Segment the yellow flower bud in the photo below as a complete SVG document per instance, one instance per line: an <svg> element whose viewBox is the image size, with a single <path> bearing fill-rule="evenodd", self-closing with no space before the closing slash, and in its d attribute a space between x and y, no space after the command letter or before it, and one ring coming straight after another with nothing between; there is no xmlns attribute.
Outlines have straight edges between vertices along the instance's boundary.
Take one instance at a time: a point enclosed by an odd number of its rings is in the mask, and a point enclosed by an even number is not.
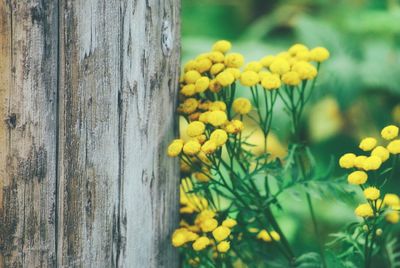
<svg viewBox="0 0 400 268"><path fill-rule="evenodd" d="M257 238L262 240L266 242L279 241L280 241L280 236L276 231L272 231L268 233L266 230L262 230L258 233Z"/></svg>
<svg viewBox="0 0 400 268"><path fill-rule="evenodd" d="M371 157L367 157L363 165L363 169L367 171L372 170L376 170L380 168L382 163L382 159L377 156L369 156Z"/></svg>
<svg viewBox="0 0 400 268"><path fill-rule="evenodd" d="M393 207L391 206L396 206L400 205L400 200L399 196L398 196L395 194L386 194L383 200L383 203L388 206Z"/></svg>
<svg viewBox="0 0 400 268"><path fill-rule="evenodd" d="M364 165L364 163L367 158L367 156L363 156L363 155L361 156L357 156L354 160L354 166L360 169L362 169Z"/></svg>
<svg viewBox="0 0 400 268"><path fill-rule="evenodd" d="M224 62L225 57L223 53L219 51L212 51L214 52L210 52L209 57L210 60L214 63L220 63Z"/></svg>
<svg viewBox="0 0 400 268"><path fill-rule="evenodd" d="M188 97L193 95L196 94L196 89L194 84L186 84L188 85L184 85L180 91L181 94Z"/></svg>
<svg viewBox="0 0 400 268"><path fill-rule="evenodd" d="M293 71L291 71L284 74L283 74L282 78L282 82L283 82L288 85L292 86L296 86L300 84L301 82L301 81L300 77L298 73Z"/></svg>
<svg viewBox="0 0 400 268"><path fill-rule="evenodd" d="M195 137L200 135L204 133L205 130L205 126L203 122L198 121L194 121L189 124L186 131L188 136L191 137Z"/></svg>
<svg viewBox="0 0 400 268"><path fill-rule="evenodd" d="M222 253L226 253L230 248L230 243L226 241L224 241L220 242L217 246L217 248L218 252Z"/></svg>
<svg viewBox="0 0 400 268"><path fill-rule="evenodd" d="M271 65L275 58L274 56L270 55L263 57L260 61L260 62L263 66L267 68Z"/></svg>
<svg viewBox="0 0 400 268"><path fill-rule="evenodd" d="M225 144L228 138L226 131L225 131L221 129L217 129L213 131L210 136L210 140L214 141L217 146L221 146Z"/></svg>
<svg viewBox="0 0 400 268"><path fill-rule="evenodd" d="M348 169L354 167L354 162L356 158L356 155L352 153L346 153L339 159L339 163L340 167Z"/></svg>
<svg viewBox="0 0 400 268"><path fill-rule="evenodd" d="M252 86L256 85L259 81L259 77L257 73L253 71L244 71L241 75L240 80L241 84L245 86Z"/></svg>
<svg viewBox="0 0 400 268"><path fill-rule="evenodd" d="M280 88L281 84L281 81L278 75L274 75L270 74L272 75L265 75L261 82L261 84L264 88L268 90L272 90Z"/></svg>
<svg viewBox="0 0 400 268"><path fill-rule="evenodd" d="M206 154L210 154L214 153L217 147L216 143L214 141L210 140L207 141L202 145L201 150L203 152Z"/></svg>
<svg viewBox="0 0 400 268"><path fill-rule="evenodd" d="M395 224L399 222L400 216L398 211L392 211L388 212L385 216L386 221L388 221L390 223Z"/></svg>
<svg viewBox="0 0 400 268"><path fill-rule="evenodd" d="M378 146L371 152L371 156L376 156L380 158L382 162L386 161L389 158L390 154L388 150L384 147L382 146Z"/></svg>
<svg viewBox="0 0 400 268"><path fill-rule="evenodd" d="M360 142L359 147L361 149L364 151L370 151L375 148L377 144L377 140L375 138L369 137L367 138L365 138Z"/></svg>
<svg viewBox="0 0 400 268"><path fill-rule="evenodd" d="M280 57L278 58L276 58L269 67L272 73L276 73L277 74L282 75L289 71L290 70L290 66L287 60L284 59Z"/></svg>
<svg viewBox="0 0 400 268"><path fill-rule="evenodd" d="M225 219L222 223L222 226L229 227L227 228L232 228L237 225L237 224L236 220L229 218Z"/></svg>
<svg viewBox="0 0 400 268"><path fill-rule="evenodd" d="M227 67L238 68L242 66L244 62L244 58L241 54L237 53L230 53L225 56L225 58L224 62Z"/></svg>
<svg viewBox="0 0 400 268"><path fill-rule="evenodd" d="M251 103L248 99L244 98L239 98L235 99L232 105L232 107L235 113L242 115L248 114L251 111L252 107Z"/></svg>
<svg viewBox="0 0 400 268"><path fill-rule="evenodd" d="M359 185L363 184L367 181L368 177L367 173L363 171L354 171L348 175L348 181L350 184Z"/></svg>
<svg viewBox="0 0 400 268"><path fill-rule="evenodd" d="M216 228L212 231L213 237L214 237L216 241L220 241L224 240L230 235L231 231L228 227L222 226L220 226Z"/></svg>
<svg viewBox="0 0 400 268"><path fill-rule="evenodd" d="M202 76L204 77L199 78L195 83L195 92L197 93L201 93L208 89L210 81L208 77Z"/></svg>
<svg viewBox="0 0 400 268"><path fill-rule="evenodd" d="M177 156L181 153L183 146L183 140L177 139L173 141L172 142L168 147L167 152L168 156L172 157L176 157Z"/></svg>
<svg viewBox="0 0 400 268"><path fill-rule="evenodd" d="M366 199L371 200L376 200L378 199L380 195L380 191L375 187L367 187L363 192Z"/></svg>
<svg viewBox="0 0 400 268"><path fill-rule="evenodd" d="M256 61L251 61L253 62L249 62L244 68L245 71L251 71L258 72L262 69L263 65L260 63Z"/></svg>
<svg viewBox="0 0 400 268"><path fill-rule="evenodd" d="M227 116L225 112L221 111L211 111L207 116L207 121L211 124L216 127L223 125L227 120Z"/></svg>
<svg viewBox="0 0 400 268"><path fill-rule="evenodd" d="M389 125L382 129L381 134L382 137L386 140L391 140L397 137L399 133L399 129L398 127L393 125Z"/></svg>
<svg viewBox="0 0 400 268"><path fill-rule="evenodd" d="M218 221L216 219L212 218L209 218L202 221L200 226L203 232L210 232L217 228L218 224Z"/></svg>
<svg viewBox="0 0 400 268"><path fill-rule="evenodd" d="M329 51L326 48L322 47L317 47L311 50L311 59L317 62L322 62L328 59L330 55Z"/></svg>
<svg viewBox="0 0 400 268"><path fill-rule="evenodd" d="M360 204L355 210L355 215L361 217L365 218L368 217L372 217L374 215L373 210L369 204L367 203L363 203L365 204Z"/></svg>
<svg viewBox="0 0 400 268"><path fill-rule="evenodd" d="M198 72L203 73L211 69L212 64L211 60L207 58L203 58L196 61L195 67Z"/></svg>
<svg viewBox="0 0 400 268"><path fill-rule="evenodd" d="M200 143L196 140L191 140L184 144L183 149L184 153L190 156L191 155L195 155L199 152L201 147Z"/></svg>
<svg viewBox="0 0 400 268"><path fill-rule="evenodd" d="M186 114L190 114L194 112L197 109L198 105L198 101L194 98L187 98L183 103L181 107L182 112Z"/></svg>
<svg viewBox="0 0 400 268"><path fill-rule="evenodd" d="M393 154L399 154L400 152L400 140L398 139L396 140L394 140L390 142L387 146L388 151Z"/></svg>
<svg viewBox="0 0 400 268"><path fill-rule="evenodd" d="M216 79L220 85L221 84L223 87L231 85L235 80L235 79L232 73L231 72L223 71L217 75Z"/></svg>
<svg viewBox="0 0 400 268"><path fill-rule="evenodd" d="M184 79L187 84L194 84L201 76L199 72L194 70L191 70L187 72L184 75Z"/></svg>
<svg viewBox="0 0 400 268"><path fill-rule="evenodd" d="M226 111L226 104L224 102L220 101L217 101L209 103L209 105L208 110L211 111Z"/></svg>
<svg viewBox="0 0 400 268"><path fill-rule="evenodd" d="M232 46L230 42L226 40L220 40L213 44L212 49L214 51L218 51L224 53L230 50Z"/></svg>
<svg viewBox="0 0 400 268"><path fill-rule="evenodd" d="M210 242L209 238L208 238L204 236L199 238L193 243L193 245L192 246L195 251L200 251L206 248L210 243Z"/></svg>

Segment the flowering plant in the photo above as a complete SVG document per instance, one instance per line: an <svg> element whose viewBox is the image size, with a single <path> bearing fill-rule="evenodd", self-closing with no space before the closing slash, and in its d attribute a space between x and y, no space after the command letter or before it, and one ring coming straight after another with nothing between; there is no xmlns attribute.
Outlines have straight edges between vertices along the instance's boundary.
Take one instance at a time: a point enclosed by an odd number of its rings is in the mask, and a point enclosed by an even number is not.
<svg viewBox="0 0 400 268"><path fill-rule="evenodd" d="M286 51L273 55L268 55L257 61L244 63L244 55L230 52L231 42L221 40L214 44L210 52L204 53L186 63L180 83L178 112L185 122L180 138L172 141L168 148L168 156L179 157L181 168L180 203L182 216L180 226L172 235L172 245L181 249L183 266L220 267L230 267L241 264L250 267L289 267L300 266L312 262L324 267L328 266L322 242L319 243L319 254L304 254L298 257L292 248L275 215L282 207L280 200L281 194L295 185L309 187L310 183L319 179L315 171L315 161L306 143L301 138L299 129L303 112L313 93L321 64L330 57L328 50L322 47L310 49L301 44L295 44ZM277 103L283 105L291 121L292 135L289 141L289 149L286 157L277 157L270 152L268 144L271 139L271 128ZM245 128L252 123L262 132L263 148L261 153L255 151L251 133L246 134ZM313 224L315 235L319 238L319 228L310 193L304 191ZM353 167L355 155L346 154L340 161L341 166L348 168ZM374 159L366 161L368 168L375 168L375 159L381 159L382 149L375 148ZM364 216L371 216L369 208L361 207L355 213ZM365 188L366 196L376 198L376 188ZM371 148L370 141L365 141L361 146ZM362 180L361 175L350 175L357 180ZM377 231L376 223L367 226ZM373 204L371 200L371 210L375 211ZM249 98L241 97L247 94Z"/></svg>

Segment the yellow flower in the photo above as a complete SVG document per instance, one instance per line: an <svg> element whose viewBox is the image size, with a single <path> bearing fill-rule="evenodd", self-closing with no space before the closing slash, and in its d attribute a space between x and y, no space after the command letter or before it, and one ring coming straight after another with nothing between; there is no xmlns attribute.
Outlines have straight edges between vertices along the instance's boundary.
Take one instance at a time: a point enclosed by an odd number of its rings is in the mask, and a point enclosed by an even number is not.
<svg viewBox="0 0 400 268"><path fill-rule="evenodd" d="M326 48L322 47L317 47L311 50L311 59L317 62L322 62L328 59L330 55L329 51Z"/></svg>
<svg viewBox="0 0 400 268"><path fill-rule="evenodd" d="M202 145L201 150L203 152L206 154L210 154L214 153L217 147L216 143L214 141L210 140L207 141Z"/></svg>
<svg viewBox="0 0 400 268"><path fill-rule="evenodd" d="M195 251L200 251L204 249L210 244L210 239L205 236L198 238L193 244L192 246Z"/></svg>
<svg viewBox="0 0 400 268"><path fill-rule="evenodd" d="M195 92L197 93L201 93L208 89L210 81L211 80L207 77L204 76L200 78L195 82Z"/></svg>
<svg viewBox="0 0 400 268"><path fill-rule="evenodd" d="M184 232L180 229L178 229L173 233L172 238L172 245L175 247L179 247L183 245L187 242Z"/></svg>
<svg viewBox="0 0 400 268"><path fill-rule="evenodd" d="M272 231L268 233L266 230L262 230L258 233L257 238L262 240L266 242L279 241L280 241L280 236L276 231Z"/></svg>
<svg viewBox="0 0 400 268"><path fill-rule="evenodd" d="M226 241L224 241L220 242L217 246L217 248L218 252L222 253L226 253L230 248L230 243Z"/></svg>
<svg viewBox="0 0 400 268"><path fill-rule="evenodd" d="M398 196L395 194L386 194L383 200L383 203L386 205L391 207L400 205L400 200L399 196Z"/></svg>
<svg viewBox="0 0 400 268"><path fill-rule="evenodd" d="M212 218L207 218L201 222L200 227L203 232L210 232L214 230L218 225L218 221L216 219Z"/></svg>
<svg viewBox="0 0 400 268"><path fill-rule="evenodd" d="M390 223L395 224L399 222L400 216L398 211L392 211L388 212L385 216L386 221L388 221Z"/></svg>
<svg viewBox="0 0 400 268"><path fill-rule="evenodd" d="M284 59L280 57L274 60L269 67L270 71L277 74L282 75L289 71L290 70L290 66L287 60Z"/></svg>
<svg viewBox="0 0 400 268"><path fill-rule="evenodd" d="M381 134L382 137L386 140L391 140L397 137L399 133L399 129L398 127L393 125L389 125L382 129Z"/></svg>
<svg viewBox="0 0 400 268"><path fill-rule="evenodd" d="M346 153L339 159L339 163L340 167L347 169L355 167L354 166L354 162L356 158L356 155L352 153Z"/></svg>
<svg viewBox="0 0 400 268"><path fill-rule="evenodd" d="M295 60L302 61L309 61L311 57L311 55L310 51L306 50L302 51L300 51L296 54L295 59Z"/></svg>
<svg viewBox="0 0 400 268"><path fill-rule="evenodd" d="M275 58L274 56L270 55L263 57L260 61L260 62L263 66L267 68L271 65Z"/></svg>
<svg viewBox="0 0 400 268"><path fill-rule="evenodd" d="M244 71L241 75L240 80L241 84L245 86L252 86L256 85L259 81L259 77L257 73L253 71Z"/></svg>
<svg viewBox="0 0 400 268"><path fill-rule="evenodd" d="M192 96L196 93L196 89L194 84L187 84L189 85L184 85L181 90L180 93L185 96L190 97L188 96Z"/></svg>
<svg viewBox="0 0 400 268"><path fill-rule="evenodd" d="M360 204L355 210L355 215L361 217L365 218L368 217L372 217L374 215L373 210L369 204L367 203L363 203L365 204Z"/></svg>
<svg viewBox="0 0 400 268"><path fill-rule="evenodd" d="M183 150L185 154L189 155L193 155L197 154L200 150L201 146L199 142L196 140L190 140L192 141L188 141L183 147Z"/></svg>
<svg viewBox="0 0 400 268"><path fill-rule="evenodd" d="M226 104L224 102L220 101L217 101L209 103L209 105L208 110L211 111L226 111Z"/></svg>
<svg viewBox="0 0 400 268"><path fill-rule="evenodd" d="M359 147L361 149L364 151L370 151L375 148L377 144L377 140L375 138L369 137L367 138L365 138L360 142Z"/></svg>
<svg viewBox="0 0 400 268"><path fill-rule="evenodd" d="M379 157L382 161L383 162L387 160L389 158L390 154L388 150L384 147L382 146L378 146L371 152L371 156L375 156Z"/></svg>
<svg viewBox="0 0 400 268"><path fill-rule="evenodd" d="M372 170L376 170L380 168L382 163L382 161L380 157L376 156L369 156L371 157L366 157L368 158L364 161L363 168L363 169L367 171Z"/></svg>
<svg viewBox="0 0 400 268"><path fill-rule="evenodd" d="M208 116L210 113L208 110L207 112L201 113L199 116L198 120L204 123L208 123Z"/></svg>
<svg viewBox="0 0 400 268"><path fill-rule="evenodd" d="M212 64L211 60L207 58L203 58L196 61L195 67L198 72L203 73L211 69Z"/></svg>
<svg viewBox="0 0 400 268"><path fill-rule="evenodd" d="M280 88L281 84L281 81L278 75L274 75L270 74L272 75L265 75L261 82L261 84L265 89L270 90L276 89Z"/></svg>
<svg viewBox="0 0 400 268"><path fill-rule="evenodd" d="M363 171L354 171L348 175L348 181L350 184L359 185L363 184L367 181L368 177L367 173Z"/></svg>
<svg viewBox="0 0 400 268"><path fill-rule="evenodd" d="M262 69L263 65L260 63L256 61L251 61L253 62L249 62L244 68L245 71L253 71L258 72Z"/></svg>
<svg viewBox="0 0 400 268"><path fill-rule="evenodd" d="M388 151L393 154L399 154L400 152L400 140L398 139L396 140L394 140L390 142L387 146Z"/></svg>
<svg viewBox="0 0 400 268"><path fill-rule="evenodd" d="M239 98L235 99L232 105L232 107L235 113L243 115L247 114L251 111L252 107L252 106L249 100L245 98Z"/></svg>
<svg viewBox="0 0 400 268"><path fill-rule="evenodd" d="M364 165L364 163L367 158L368 157L363 155L361 156L357 156L354 160L354 166L360 169L362 169Z"/></svg>
<svg viewBox="0 0 400 268"><path fill-rule="evenodd" d="M172 157L176 157L177 156L181 153L183 146L184 141L180 139L176 139L171 142L171 143L168 147L167 152L168 156Z"/></svg>
<svg viewBox="0 0 400 268"><path fill-rule="evenodd" d="M223 87L231 85L235 80L235 79L232 73L227 71L224 71L220 73L216 76L216 79Z"/></svg>
<svg viewBox="0 0 400 268"><path fill-rule="evenodd" d="M204 133L205 130L205 126L203 122L198 121L194 121L189 124L186 131L188 136L191 137L195 137L200 135Z"/></svg>
<svg viewBox="0 0 400 268"><path fill-rule="evenodd" d="M203 170L202 168L202 172L196 172L194 173L194 177L195 177L197 181L205 183L209 181L210 179L209 169L208 171L205 167Z"/></svg>
<svg viewBox="0 0 400 268"><path fill-rule="evenodd" d="M213 51L209 53L209 56L208 56L211 61L215 63L220 63L224 62L224 59L225 57L223 53L219 51Z"/></svg>
<svg viewBox="0 0 400 268"><path fill-rule="evenodd" d="M225 219L222 223L222 226L224 226L228 228L232 228L237 225L237 224L236 220L229 218Z"/></svg>
<svg viewBox="0 0 400 268"><path fill-rule="evenodd" d="M230 42L226 40L220 40L213 44L212 49L214 51L218 51L224 53L230 50L232 46Z"/></svg>
<svg viewBox="0 0 400 268"><path fill-rule="evenodd" d="M214 141L217 146L221 146L225 144L228 138L226 131L225 131L221 129L217 129L213 131L210 136L210 140Z"/></svg>
<svg viewBox="0 0 400 268"><path fill-rule="evenodd" d="M227 116L225 112L221 111L212 111L208 114L207 118L207 121L211 124L216 127L223 125L227 120Z"/></svg>
<svg viewBox="0 0 400 268"><path fill-rule="evenodd" d="M226 72L230 72L234 77L235 79L239 79L241 75L241 73L240 69L236 68L232 68L230 67L225 69Z"/></svg>
<svg viewBox="0 0 400 268"><path fill-rule="evenodd" d="M228 227L222 226L220 226L216 228L212 231L213 236L215 239L215 240L219 242L220 241L224 240L230 235L231 231Z"/></svg>
<svg viewBox="0 0 400 268"><path fill-rule="evenodd" d="M186 114L188 114L192 113L197 109L198 105L198 101L196 99L192 98L187 98L183 103L181 107L182 112Z"/></svg>
<svg viewBox="0 0 400 268"><path fill-rule="evenodd" d="M225 66L223 63L215 63L210 69L210 73L213 75L217 75L219 73L224 70Z"/></svg>
<svg viewBox="0 0 400 268"><path fill-rule="evenodd" d="M199 72L194 70L191 70L187 72L184 75L184 79L187 84L194 84L201 76Z"/></svg>
<svg viewBox="0 0 400 268"><path fill-rule="evenodd" d="M187 72L191 70L195 69L196 65L196 61L195 60L191 60L187 62L184 66L184 72Z"/></svg>
<svg viewBox="0 0 400 268"><path fill-rule="evenodd" d="M289 53L294 56L295 55L299 53L300 52L304 51L308 51L308 50L307 46L306 46L302 44L295 44L291 46L288 50Z"/></svg>
<svg viewBox="0 0 400 268"><path fill-rule="evenodd" d="M364 190L363 192L365 197L366 198L369 200L376 200L378 199L380 195L380 191L375 187L369 187L365 189Z"/></svg>
<svg viewBox="0 0 400 268"><path fill-rule="evenodd" d="M244 62L244 58L241 54L237 53L230 53L225 56L225 58L224 62L227 67L238 68L242 66Z"/></svg>
<svg viewBox="0 0 400 268"><path fill-rule="evenodd" d="M224 128L227 133L234 134L238 133L243 130L244 126L242 121L238 120L232 120L232 121L226 124Z"/></svg>
<svg viewBox="0 0 400 268"><path fill-rule="evenodd" d="M292 71L285 73L282 77L282 81L286 84L292 86L296 86L300 84L301 82L301 80L298 73L293 71Z"/></svg>
<svg viewBox="0 0 400 268"><path fill-rule="evenodd" d="M309 80L315 78L317 74L317 69L311 64L305 61L299 61L295 63L294 63L291 69L293 71L297 72L299 75L300 79L304 80L305 79Z"/></svg>

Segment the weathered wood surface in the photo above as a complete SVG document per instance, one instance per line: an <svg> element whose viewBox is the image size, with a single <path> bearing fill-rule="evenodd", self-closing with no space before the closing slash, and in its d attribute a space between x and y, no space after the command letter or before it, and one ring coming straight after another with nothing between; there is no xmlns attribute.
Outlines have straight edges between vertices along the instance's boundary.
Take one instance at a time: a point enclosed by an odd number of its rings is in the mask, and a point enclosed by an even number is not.
<svg viewBox="0 0 400 268"><path fill-rule="evenodd" d="M4 118L0 124L0 267L177 267L176 253L169 244L169 235L177 222L178 185L177 168L173 161L165 157L165 147L172 136L179 61L179 0L108 0L10 1L0 0L0 118Z"/></svg>

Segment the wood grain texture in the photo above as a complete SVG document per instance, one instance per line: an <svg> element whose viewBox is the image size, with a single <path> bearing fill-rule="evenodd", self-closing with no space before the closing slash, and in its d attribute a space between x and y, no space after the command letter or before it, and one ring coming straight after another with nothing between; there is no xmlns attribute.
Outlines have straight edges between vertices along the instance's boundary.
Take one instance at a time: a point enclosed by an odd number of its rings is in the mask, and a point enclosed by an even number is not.
<svg viewBox="0 0 400 268"><path fill-rule="evenodd" d="M121 17L122 32L121 41L122 62L121 69L122 78L121 97L122 101L120 117L122 155L120 162L120 188L121 200L119 213L121 238L119 247L121 251L117 258L117 264L121 267L177 267L176 253L170 245L170 235L177 222L178 216L176 208L178 203L178 179L176 166L172 160L165 157L166 145L173 137L171 131L175 116L175 100L179 69L180 32L179 21L179 0L154 0L138 1L122 0Z"/></svg>
<svg viewBox="0 0 400 268"><path fill-rule="evenodd" d="M0 267L54 267L56 258L55 251L55 193L56 171L56 117L57 67L57 6L55 2L38 1L34 0L26 1L0 1L0 119L0 192Z"/></svg>
<svg viewBox="0 0 400 268"><path fill-rule="evenodd" d="M175 161L166 157L166 145L173 138L175 104L179 67L180 33L178 0L70 0L48 1L37 0L21 1L0 0L0 119L0 197L0 267L177 267L177 253L170 244L170 235L178 221L178 169Z"/></svg>

